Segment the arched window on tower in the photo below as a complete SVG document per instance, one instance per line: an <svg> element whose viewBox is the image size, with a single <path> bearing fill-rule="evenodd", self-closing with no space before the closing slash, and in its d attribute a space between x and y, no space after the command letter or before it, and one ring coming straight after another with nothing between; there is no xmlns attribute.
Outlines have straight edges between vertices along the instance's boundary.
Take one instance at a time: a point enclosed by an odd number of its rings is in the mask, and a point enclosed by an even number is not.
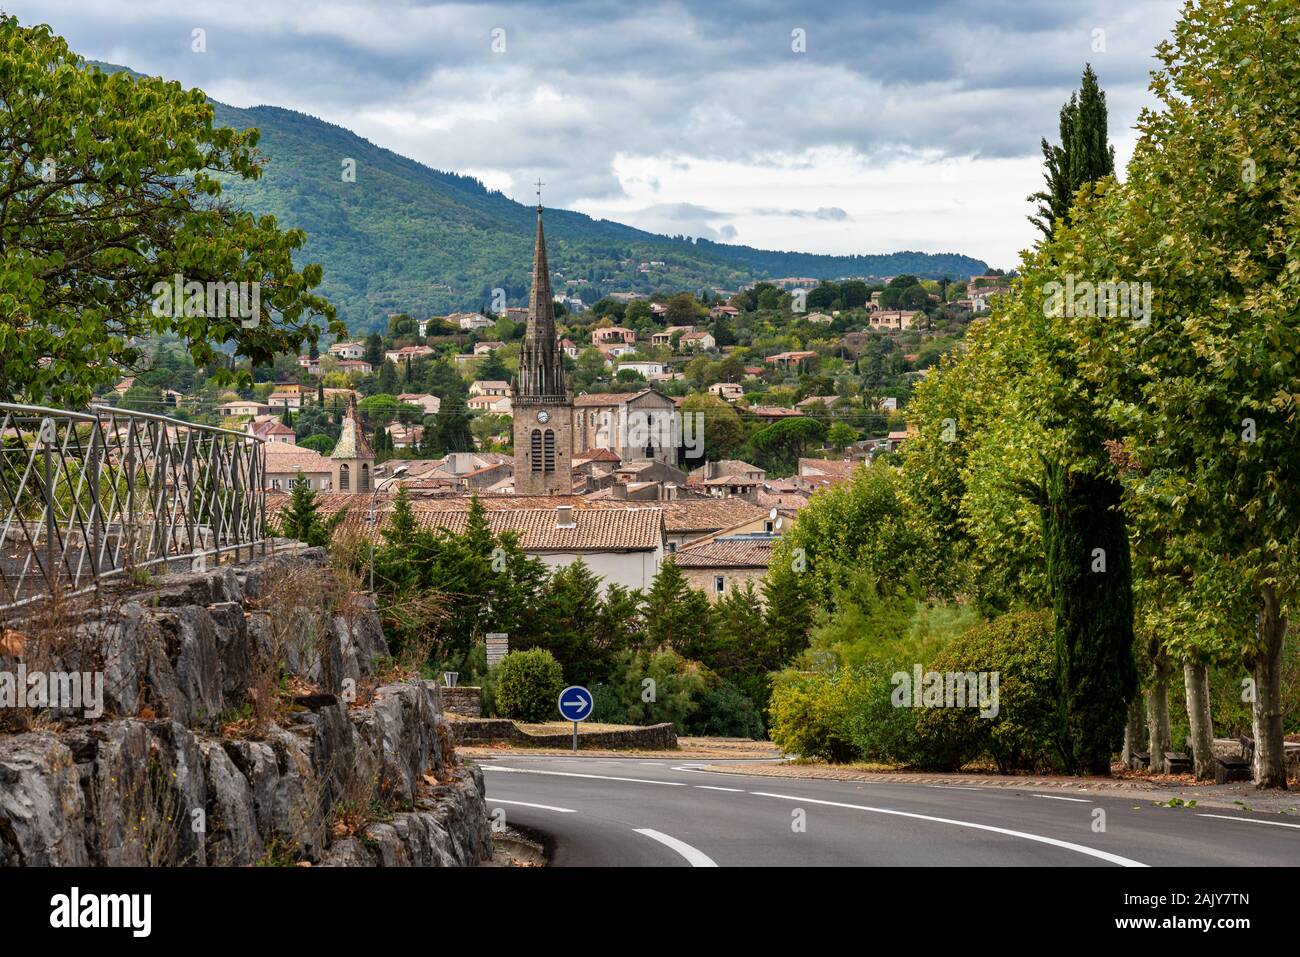
<svg viewBox="0 0 1300 957"><path fill-rule="evenodd" d="M367 463L361 463L358 487L358 491L366 492L371 490L371 481L370 468Z"/></svg>
<svg viewBox="0 0 1300 957"><path fill-rule="evenodd" d="M346 464L339 465L339 491L350 491L350 467Z"/></svg>
<svg viewBox="0 0 1300 957"><path fill-rule="evenodd" d="M546 473L555 471L555 463L556 451L555 434L553 430L547 429L544 435L544 464L543 469Z"/></svg>
<svg viewBox="0 0 1300 957"><path fill-rule="evenodd" d="M539 472L542 470L542 438L541 431L537 429L533 429L530 438L530 446L531 472Z"/></svg>

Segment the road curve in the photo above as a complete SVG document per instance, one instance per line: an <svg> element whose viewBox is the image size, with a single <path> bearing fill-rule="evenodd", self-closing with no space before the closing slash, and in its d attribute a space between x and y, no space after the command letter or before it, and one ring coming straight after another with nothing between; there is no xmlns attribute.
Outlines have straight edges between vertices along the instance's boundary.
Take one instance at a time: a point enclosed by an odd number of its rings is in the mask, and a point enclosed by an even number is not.
<svg viewBox="0 0 1300 957"><path fill-rule="evenodd" d="M1070 866L1130 867L1206 865L1259 867L1300 865L1300 820L1282 815L1209 808L1166 808L1138 798L1097 797L1004 788L939 787L934 785L835 781L717 773L708 766L724 762L512 755L484 761L488 810L497 818L546 834L553 844L552 866Z"/></svg>

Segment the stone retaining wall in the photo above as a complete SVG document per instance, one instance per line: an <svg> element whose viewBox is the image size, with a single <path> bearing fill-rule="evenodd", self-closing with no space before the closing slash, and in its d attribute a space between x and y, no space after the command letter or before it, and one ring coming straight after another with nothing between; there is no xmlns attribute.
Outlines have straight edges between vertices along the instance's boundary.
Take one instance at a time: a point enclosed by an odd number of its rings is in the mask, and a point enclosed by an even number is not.
<svg viewBox="0 0 1300 957"><path fill-rule="evenodd" d="M572 733L538 734L526 732L509 719L462 719L450 722L457 743L465 745L506 742L538 747L567 748L572 746ZM616 731L588 732L579 731L579 747L657 750L677 750L678 744L674 727L670 722L650 726L629 728Z"/></svg>
<svg viewBox="0 0 1300 957"><path fill-rule="evenodd" d="M109 612L103 605L73 625L77 640L43 648L33 623L19 652L0 658L0 671L13 671L19 665L104 671L105 716L93 722L69 711L44 715L50 729L0 735L0 865L223 866L306 861L339 865L473 866L492 855L481 771L457 764L436 684L419 680L376 687L363 707L353 701L375 658L389 654L373 602L361 594L341 610L332 589L293 588L327 572L321 550L308 549L247 565L169 577L128 595ZM274 720L245 736L224 736L264 686L268 659L314 687L314 693L278 702ZM302 606L284 607L289 592ZM357 834L334 840L354 826Z"/></svg>
<svg viewBox="0 0 1300 957"><path fill-rule="evenodd" d="M467 686L444 687L440 690L444 709L446 713L467 717L476 718L480 717L482 713L482 707L481 703L482 691L481 687Z"/></svg>

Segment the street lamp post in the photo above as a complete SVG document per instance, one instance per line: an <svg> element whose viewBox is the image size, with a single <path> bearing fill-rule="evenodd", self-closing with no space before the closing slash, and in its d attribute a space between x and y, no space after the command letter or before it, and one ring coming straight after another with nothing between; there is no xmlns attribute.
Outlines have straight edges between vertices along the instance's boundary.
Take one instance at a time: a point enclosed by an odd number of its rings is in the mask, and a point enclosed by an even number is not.
<svg viewBox="0 0 1300 957"><path fill-rule="evenodd" d="M373 595L374 589L374 562L375 540L377 529L376 515L375 513L378 497L381 491L408 471L406 464L395 468L393 475L376 484L369 503L368 521L370 525L369 589Z"/></svg>

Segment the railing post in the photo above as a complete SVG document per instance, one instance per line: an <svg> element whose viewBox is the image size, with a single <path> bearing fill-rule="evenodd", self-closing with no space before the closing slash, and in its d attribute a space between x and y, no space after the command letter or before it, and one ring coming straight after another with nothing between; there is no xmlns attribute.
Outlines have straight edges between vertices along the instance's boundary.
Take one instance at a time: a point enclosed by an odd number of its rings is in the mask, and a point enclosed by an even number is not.
<svg viewBox="0 0 1300 957"><path fill-rule="evenodd" d="M88 482L91 505L90 523L91 527L91 558L90 563L92 579L98 584L99 578L99 562L101 543L100 523L101 519L100 490L99 486L100 478L100 426L97 416L92 429L88 467Z"/></svg>
<svg viewBox="0 0 1300 957"><path fill-rule="evenodd" d="M42 447L44 496L45 500L46 533L46 560L45 575L48 589L53 593L56 588L55 557L55 537L54 496L51 446L56 440L57 428L53 419L47 416L42 421L39 433Z"/></svg>

